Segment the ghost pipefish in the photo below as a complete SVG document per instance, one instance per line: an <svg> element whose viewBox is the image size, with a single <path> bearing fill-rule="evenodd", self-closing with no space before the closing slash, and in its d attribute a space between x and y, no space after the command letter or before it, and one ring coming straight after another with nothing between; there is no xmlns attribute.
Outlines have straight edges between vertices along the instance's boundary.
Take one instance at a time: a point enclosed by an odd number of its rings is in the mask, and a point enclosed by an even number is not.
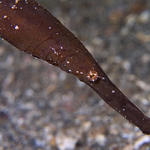
<svg viewBox="0 0 150 150"><path fill-rule="evenodd" d="M92 56L79 40L54 17L54 16L41 6L34 0L0 0L0 36L9 42L17 48L32 55L33 56L46 61L49 63L59 67L63 70L74 75L82 81L88 85L99 94L99 96L103 98L103 100L119 113L130 122L132 123L142 130L142 132L146 134L150 134L150 119L146 116L131 102L129 100L110 80Z"/></svg>

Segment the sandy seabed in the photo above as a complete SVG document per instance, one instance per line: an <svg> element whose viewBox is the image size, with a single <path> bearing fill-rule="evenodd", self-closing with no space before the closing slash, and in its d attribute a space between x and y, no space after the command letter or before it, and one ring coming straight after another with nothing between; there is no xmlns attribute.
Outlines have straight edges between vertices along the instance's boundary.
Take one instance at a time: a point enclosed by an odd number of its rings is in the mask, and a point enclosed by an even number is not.
<svg viewBox="0 0 150 150"><path fill-rule="evenodd" d="M47 63L40 60L36 59L31 56L19 51L5 41L1 40L0 43L0 150L148 150L150 146L150 137L142 134L140 130L130 124L117 113L113 110L87 86L79 81L74 77ZM148 0L146 9L143 2L137 10L133 9L139 3L131 0L65 0L39 0L40 3L48 9L54 15L80 39L102 67L114 83L138 106L150 117L150 26L150 3Z"/></svg>

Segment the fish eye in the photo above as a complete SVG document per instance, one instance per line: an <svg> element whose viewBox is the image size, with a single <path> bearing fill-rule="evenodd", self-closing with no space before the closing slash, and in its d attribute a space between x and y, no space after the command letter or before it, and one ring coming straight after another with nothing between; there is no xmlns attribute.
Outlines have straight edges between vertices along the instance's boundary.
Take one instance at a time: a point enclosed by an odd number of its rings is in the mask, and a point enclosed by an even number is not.
<svg viewBox="0 0 150 150"><path fill-rule="evenodd" d="M87 75L88 80L94 82L98 79L98 73L96 71L92 70L91 69Z"/></svg>

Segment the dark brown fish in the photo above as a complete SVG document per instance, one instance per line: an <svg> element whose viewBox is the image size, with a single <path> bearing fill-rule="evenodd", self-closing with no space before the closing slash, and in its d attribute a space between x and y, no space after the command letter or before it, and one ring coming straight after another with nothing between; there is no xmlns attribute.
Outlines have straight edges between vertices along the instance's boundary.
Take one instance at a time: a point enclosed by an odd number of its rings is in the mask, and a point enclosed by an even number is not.
<svg viewBox="0 0 150 150"><path fill-rule="evenodd" d="M63 70L74 75L87 84L97 92L104 100L107 103L129 121L138 127L146 134L150 134L150 119L143 114L134 104L130 102L128 98L112 83L95 60L79 40L67 29L51 14L37 3L33 0L0 0L0 36L12 44L19 49L33 55L34 56L44 60L51 64L55 65L59 67Z"/></svg>

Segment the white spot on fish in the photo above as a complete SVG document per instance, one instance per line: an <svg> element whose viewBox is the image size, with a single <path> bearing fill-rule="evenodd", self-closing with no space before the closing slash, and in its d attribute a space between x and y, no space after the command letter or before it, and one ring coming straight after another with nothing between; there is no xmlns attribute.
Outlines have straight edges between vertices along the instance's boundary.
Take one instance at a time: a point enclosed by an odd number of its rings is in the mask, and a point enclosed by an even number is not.
<svg viewBox="0 0 150 150"><path fill-rule="evenodd" d="M17 3L21 0L15 0L15 4L19 4Z"/></svg>
<svg viewBox="0 0 150 150"><path fill-rule="evenodd" d="M28 0L25 0L25 3L28 4Z"/></svg>
<svg viewBox="0 0 150 150"><path fill-rule="evenodd" d="M71 68L70 70L69 68L68 72L72 72Z"/></svg>
<svg viewBox="0 0 150 150"><path fill-rule="evenodd" d="M15 0L15 4L13 5L12 5L11 9L17 9L17 6L16 6L19 2L21 0Z"/></svg>
<svg viewBox="0 0 150 150"><path fill-rule="evenodd" d="M63 46L60 46L61 51L63 48Z"/></svg>
<svg viewBox="0 0 150 150"><path fill-rule="evenodd" d="M115 90L112 90L113 95L115 92Z"/></svg>
<svg viewBox="0 0 150 150"><path fill-rule="evenodd" d="M71 61L66 61L67 64L71 63L69 62Z"/></svg>
<svg viewBox="0 0 150 150"><path fill-rule="evenodd" d="M58 55L58 53L55 48L51 48L51 49L55 55Z"/></svg>
<svg viewBox="0 0 150 150"><path fill-rule="evenodd" d="M124 108L121 110L125 111L127 109Z"/></svg>
<svg viewBox="0 0 150 150"><path fill-rule="evenodd" d="M47 28L50 30L53 28L50 26Z"/></svg>
<svg viewBox="0 0 150 150"><path fill-rule="evenodd" d="M5 19L9 16L4 15L3 18Z"/></svg>
<svg viewBox="0 0 150 150"><path fill-rule="evenodd" d="M16 5L12 5L11 8L12 9L16 9L17 8Z"/></svg>
<svg viewBox="0 0 150 150"><path fill-rule="evenodd" d="M14 28L16 29L14 30L16 30L20 29L19 28L18 24L17 26L16 24Z"/></svg>
<svg viewBox="0 0 150 150"><path fill-rule="evenodd" d="M105 80L105 77L102 77L102 80Z"/></svg>

